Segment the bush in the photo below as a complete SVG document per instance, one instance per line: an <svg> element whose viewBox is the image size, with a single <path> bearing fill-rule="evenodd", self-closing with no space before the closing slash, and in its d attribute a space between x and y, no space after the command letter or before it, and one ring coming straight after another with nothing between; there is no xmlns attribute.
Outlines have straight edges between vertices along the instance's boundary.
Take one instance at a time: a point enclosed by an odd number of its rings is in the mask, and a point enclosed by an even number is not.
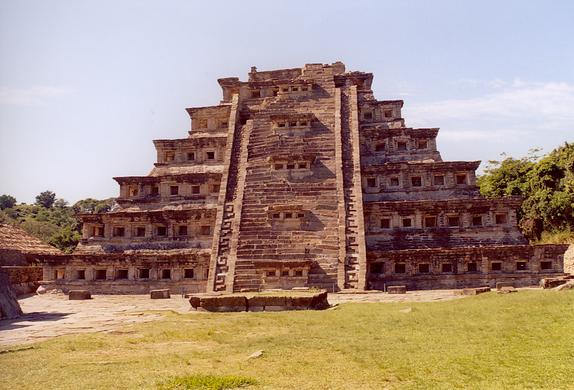
<svg viewBox="0 0 574 390"><path fill-rule="evenodd" d="M5 209L14 207L16 203L16 199L12 196L4 194L0 196L0 210L4 210Z"/></svg>

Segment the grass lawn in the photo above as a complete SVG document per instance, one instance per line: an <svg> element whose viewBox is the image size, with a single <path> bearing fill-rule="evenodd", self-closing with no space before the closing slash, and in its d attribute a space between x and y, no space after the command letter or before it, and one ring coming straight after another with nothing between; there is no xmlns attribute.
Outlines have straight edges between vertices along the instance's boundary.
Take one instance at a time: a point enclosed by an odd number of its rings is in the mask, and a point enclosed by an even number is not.
<svg viewBox="0 0 574 390"><path fill-rule="evenodd" d="M222 388L226 385L252 389L372 389L392 388L449 389L455 388L496 389L524 388L574 389L574 291L521 291L517 293L501 295L490 293L453 301L402 304L378 303L345 304L328 311L240 313L212 313L168 314L160 321L127 327L112 334L86 334L61 337L33 345L33 349L10 347L11 351L0 353L0 389L23 389ZM249 355L258 350L264 350L262 357L248 359ZM410 312L400 312L407 307L413 308Z"/></svg>

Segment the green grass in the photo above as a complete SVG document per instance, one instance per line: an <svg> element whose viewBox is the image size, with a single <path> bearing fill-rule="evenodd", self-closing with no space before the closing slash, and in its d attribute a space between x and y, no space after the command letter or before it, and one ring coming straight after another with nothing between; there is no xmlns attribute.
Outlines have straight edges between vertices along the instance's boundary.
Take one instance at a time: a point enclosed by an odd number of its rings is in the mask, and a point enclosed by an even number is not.
<svg viewBox="0 0 574 390"><path fill-rule="evenodd" d="M187 376L174 378L159 386L161 390L199 389L204 390L215 390L236 389L238 388L257 384L257 382L250 378L235 376L195 375L189 375Z"/></svg>
<svg viewBox="0 0 574 390"><path fill-rule="evenodd" d="M240 378L249 389L497 389L574 389L574 291L523 291L501 295L490 293L458 300L429 303L387 304L380 303L344 304L334 309L325 311L250 313L212 313L168 314L160 321L127 327L112 334L89 334L66 336L35 344L33 349L6 348L14 351L0 354L0 388L117 389L131 388L150 389L186 383L187 378L213 378L215 385ZM257 350L264 350L262 357L247 359ZM406 307L412 307L411 313L399 312Z"/></svg>

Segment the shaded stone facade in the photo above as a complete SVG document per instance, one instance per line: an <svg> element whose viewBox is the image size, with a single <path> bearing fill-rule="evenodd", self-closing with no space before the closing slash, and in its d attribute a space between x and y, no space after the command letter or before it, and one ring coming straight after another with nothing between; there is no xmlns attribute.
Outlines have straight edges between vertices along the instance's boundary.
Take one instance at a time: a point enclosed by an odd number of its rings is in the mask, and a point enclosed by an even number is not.
<svg viewBox="0 0 574 390"><path fill-rule="evenodd" d="M218 106L188 108L192 126L186 139L156 140L157 162L148 176L115 177L120 187L119 205L106 214L82 214L83 238L75 254L47 259L44 274L45 283L52 286L91 285L93 290L105 292L146 292L151 288L170 288L176 292L241 291L312 286L334 290L357 289L382 289L394 285L406 285L410 288L448 288L487 285L506 280L521 285L537 283L541 277L562 273L564 246L530 246L517 228L516 210L522 200L515 198L487 199L479 196L475 174L479 161L443 162L436 143L438 128L409 128L402 117L403 100L376 100L371 89L372 73L346 72L344 64L338 62L330 65L308 64L301 68L261 71L253 67L246 82L234 77L218 79L224 97Z"/></svg>

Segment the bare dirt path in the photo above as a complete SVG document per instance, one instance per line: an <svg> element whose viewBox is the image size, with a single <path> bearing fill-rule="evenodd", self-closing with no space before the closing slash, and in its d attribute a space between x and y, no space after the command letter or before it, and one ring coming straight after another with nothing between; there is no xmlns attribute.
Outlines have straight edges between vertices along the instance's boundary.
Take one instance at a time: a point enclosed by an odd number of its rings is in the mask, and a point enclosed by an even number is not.
<svg viewBox="0 0 574 390"><path fill-rule="evenodd" d="M0 320L0 346L5 346L31 343L67 334L91 332L110 332L121 328L126 325L156 320L163 316L159 313L154 313L150 311L172 311L180 313L190 312L191 308L188 300L174 295L171 299L151 300L148 295L94 295L92 300L76 301L69 301L65 294L49 294L35 295L18 299L25 315L17 320ZM462 297L455 294L454 290L434 290L430 291L414 291L399 295L391 295L379 292L372 292L361 294L330 294L328 299L331 304L350 302L425 302L456 299Z"/></svg>

